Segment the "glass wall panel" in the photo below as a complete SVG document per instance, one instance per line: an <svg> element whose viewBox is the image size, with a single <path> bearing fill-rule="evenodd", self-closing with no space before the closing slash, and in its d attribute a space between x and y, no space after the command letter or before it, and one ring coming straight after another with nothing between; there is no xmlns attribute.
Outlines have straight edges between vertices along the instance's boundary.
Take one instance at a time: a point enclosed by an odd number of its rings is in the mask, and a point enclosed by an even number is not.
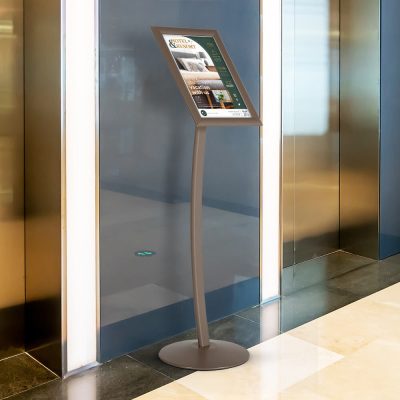
<svg viewBox="0 0 400 400"><path fill-rule="evenodd" d="M192 148L194 136L194 124L173 80L151 31L151 25L218 29L255 106L259 109L260 65L259 44L259 0L163 0L100 0L100 170L101 342L102 361L193 327L189 229L189 208ZM206 155L204 191L204 243L207 302L209 320L219 318L259 302L259 131L257 127L209 128Z"/></svg>
<svg viewBox="0 0 400 400"><path fill-rule="evenodd" d="M398 73L400 66L400 50L398 45L400 38L400 28L397 17L400 13L400 3L395 0L382 0L380 10L381 24L380 28L381 40L381 49L380 70L381 74L380 113L380 227L380 255L381 259L400 253L400 214L398 210L400 191L400 160L398 153L400 146L400 137L399 133L400 117L398 110L398 104L400 92L400 77Z"/></svg>

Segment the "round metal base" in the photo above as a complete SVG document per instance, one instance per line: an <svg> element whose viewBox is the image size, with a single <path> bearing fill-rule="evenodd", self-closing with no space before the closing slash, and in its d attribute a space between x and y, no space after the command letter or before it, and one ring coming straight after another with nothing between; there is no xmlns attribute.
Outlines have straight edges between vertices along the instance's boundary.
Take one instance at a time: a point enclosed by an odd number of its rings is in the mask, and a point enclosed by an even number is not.
<svg viewBox="0 0 400 400"><path fill-rule="evenodd" d="M230 342L215 340L210 341L210 346L205 348L198 347L198 340L189 340L170 344L160 350L159 357L163 362L178 368L197 370L220 370L235 367L245 363L249 360L249 352L244 348L236 344Z"/></svg>

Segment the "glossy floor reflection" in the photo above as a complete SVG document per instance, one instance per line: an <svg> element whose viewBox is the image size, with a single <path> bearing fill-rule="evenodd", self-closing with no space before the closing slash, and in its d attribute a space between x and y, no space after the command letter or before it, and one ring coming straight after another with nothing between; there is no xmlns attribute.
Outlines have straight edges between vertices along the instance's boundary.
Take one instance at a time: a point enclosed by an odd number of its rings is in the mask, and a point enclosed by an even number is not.
<svg viewBox="0 0 400 400"><path fill-rule="evenodd" d="M400 306L400 285L396 285L365 299L365 296L400 281L400 257L394 257L383 262L377 262L340 252L329 259L329 268L333 268L335 262L340 273L331 275L330 279L304 287L285 295L278 301L249 309L210 324L210 336L215 339L229 340L251 348L252 361L244 366L228 371L208 373L193 372L170 367L160 362L157 356L159 349L167 343L194 337L194 331L186 332L178 336L150 346L63 381L59 379L12 397L11 400L106 400L129 400L144 395L143 400L162 399L274 399L346 399L350 397L335 397L330 392L319 394L318 378L328 382L348 373L347 368L372 358L382 349L388 353L389 360L394 360L397 353L397 344L392 342L400 338L400 318L397 313ZM351 399L377 398L393 398L389 397L362 397L352 396ZM362 372L369 376L367 365ZM344 380L343 385L351 385L350 381ZM324 265L325 260L318 260L319 265ZM350 355L355 355L351 360L346 359ZM393 377L391 371L388 376Z"/></svg>

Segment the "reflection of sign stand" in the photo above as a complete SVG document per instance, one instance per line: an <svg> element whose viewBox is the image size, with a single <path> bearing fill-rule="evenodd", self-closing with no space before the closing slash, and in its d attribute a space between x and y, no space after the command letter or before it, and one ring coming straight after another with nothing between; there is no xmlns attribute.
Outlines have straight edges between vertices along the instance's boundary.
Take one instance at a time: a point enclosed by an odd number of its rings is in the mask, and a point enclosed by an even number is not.
<svg viewBox="0 0 400 400"><path fill-rule="evenodd" d="M234 367L245 363L250 357L246 349L234 343L209 339L205 300L202 240L202 208L204 160L207 126L224 125L260 125L260 121L247 93L228 55L216 30L206 30L171 28L152 28L170 67L172 73L196 123L193 154L191 208L191 251L194 309L198 340L189 340L171 344L163 348L159 354L161 360L176 367L198 370L216 370ZM232 101L229 109L222 104L224 95L220 93L228 93ZM216 92L217 102L211 101ZM204 94L206 101L198 100ZM212 92L213 85L219 89ZM209 109L204 108L207 103Z"/></svg>

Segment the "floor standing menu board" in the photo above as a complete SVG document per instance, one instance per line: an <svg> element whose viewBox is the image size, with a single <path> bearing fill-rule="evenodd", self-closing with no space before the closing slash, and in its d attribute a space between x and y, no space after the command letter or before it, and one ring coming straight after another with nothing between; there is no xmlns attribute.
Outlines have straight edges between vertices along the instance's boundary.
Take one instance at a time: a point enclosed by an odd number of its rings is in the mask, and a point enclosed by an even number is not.
<svg viewBox="0 0 400 400"><path fill-rule="evenodd" d="M173 343L161 349L159 356L162 361L176 367L198 370L215 370L232 367L245 363L250 357L246 349L234 343L209 339L205 299L202 245L202 204L206 127L217 125L261 125L260 120L225 48L216 30L207 30L153 27L153 32L169 65L171 71L191 113L196 125L193 154L191 206L191 252L193 287L194 309L198 339Z"/></svg>

